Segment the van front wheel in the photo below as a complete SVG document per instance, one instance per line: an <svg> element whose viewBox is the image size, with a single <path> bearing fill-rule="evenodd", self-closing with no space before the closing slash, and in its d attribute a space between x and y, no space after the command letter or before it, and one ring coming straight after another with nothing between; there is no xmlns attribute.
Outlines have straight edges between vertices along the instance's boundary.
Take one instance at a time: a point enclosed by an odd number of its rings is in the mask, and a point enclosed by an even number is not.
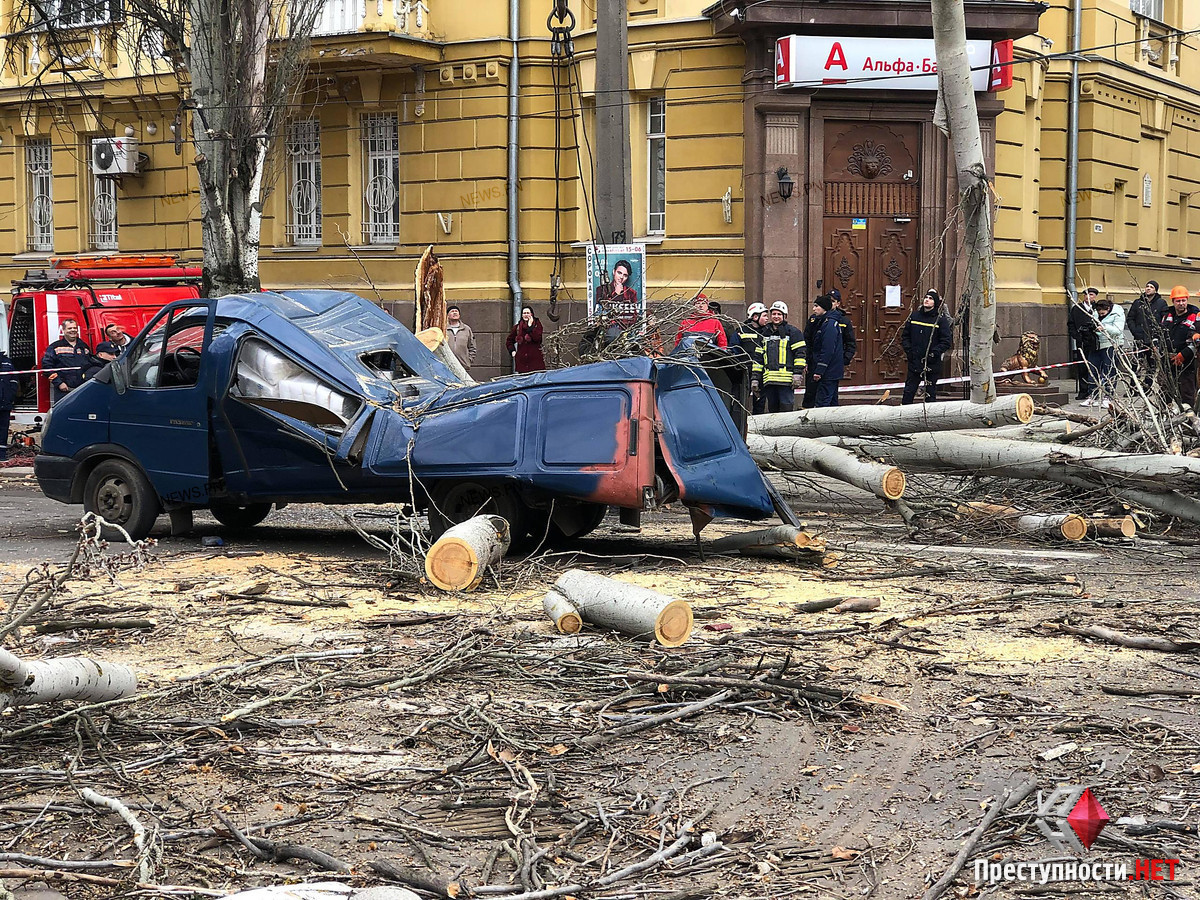
<svg viewBox="0 0 1200 900"><path fill-rule="evenodd" d="M84 495L84 509L102 518L111 525L117 525L124 529L133 540L141 540L149 534L159 514L160 507L152 486L136 466L122 459L107 459L98 464L87 479ZM105 528L105 537L117 537L120 533L115 528Z"/></svg>

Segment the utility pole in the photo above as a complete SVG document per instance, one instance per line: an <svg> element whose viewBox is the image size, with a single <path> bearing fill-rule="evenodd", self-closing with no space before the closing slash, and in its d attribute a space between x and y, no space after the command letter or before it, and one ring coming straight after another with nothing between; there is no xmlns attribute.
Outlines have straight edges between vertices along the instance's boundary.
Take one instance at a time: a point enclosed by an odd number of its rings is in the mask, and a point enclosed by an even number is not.
<svg viewBox="0 0 1200 900"><path fill-rule="evenodd" d="M968 360L972 402L991 403L996 396L992 357L996 317L995 279L990 212L991 193L984 159L982 139L966 44L965 10L963 0L932 0L932 15L939 80L939 102L946 115L957 174L964 225L964 239L967 256L967 283L970 337Z"/></svg>
<svg viewBox="0 0 1200 900"><path fill-rule="evenodd" d="M632 237L632 207L628 69L627 0L597 0L596 75L596 139L595 192L599 237L602 243L627 243Z"/></svg>

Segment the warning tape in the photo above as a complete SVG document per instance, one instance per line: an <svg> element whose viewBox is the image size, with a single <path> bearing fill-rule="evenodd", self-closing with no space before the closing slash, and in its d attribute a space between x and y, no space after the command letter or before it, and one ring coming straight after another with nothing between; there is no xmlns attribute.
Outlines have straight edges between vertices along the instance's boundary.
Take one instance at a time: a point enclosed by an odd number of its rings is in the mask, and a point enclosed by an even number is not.
<svg viewBox="0 0 1200 900"><path fill-rule="evenodd" d="M88 367L79 366L77 367L71 367L5 371L0 371L0 377L5 376L10 376L32 374L50 373L80 371Z"/></svg>

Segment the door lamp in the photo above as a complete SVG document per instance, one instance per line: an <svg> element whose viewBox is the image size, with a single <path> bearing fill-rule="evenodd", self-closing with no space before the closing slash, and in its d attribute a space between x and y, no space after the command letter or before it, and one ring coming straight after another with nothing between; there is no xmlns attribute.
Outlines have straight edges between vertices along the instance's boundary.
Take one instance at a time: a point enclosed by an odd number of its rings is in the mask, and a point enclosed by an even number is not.
<svg viewBox="0 0 1200 900"><path fill-rule="evenodd" d="M780 167L777 171L778 186L780 196L783 201L789 200L793 194L795 184L794 180L790 175L786 167Z"/></svg>

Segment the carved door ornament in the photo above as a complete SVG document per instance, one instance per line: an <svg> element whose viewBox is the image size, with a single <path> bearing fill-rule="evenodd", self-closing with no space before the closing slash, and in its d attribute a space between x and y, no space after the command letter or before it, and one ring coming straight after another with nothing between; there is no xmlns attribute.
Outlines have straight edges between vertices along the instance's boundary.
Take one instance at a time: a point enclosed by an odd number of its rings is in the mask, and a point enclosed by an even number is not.
<svg viewBox="0 0 1200 900"><path fill-rule="evenodd" d="M893 171L891 159L883 145L867 140L854 145L852 153L848 160L847 170L868 180L872 180L882 175L886 176Z"/></svg>
<svg viewBox="0 0 1200 900"><path fill-rule="evenodd" d="M846 256L843 255L835 271L835 273L839 280L843 290L847 288L851 279L856 272L850 265Z"/></svg>
<svg viewBox="0 0 1200 900"><path fill-rule="evenodd" d="M897 261L893 256L883 271L887 277L889 285L896 285L900 283L900 279L903 274L903 270Z"/></svg>

